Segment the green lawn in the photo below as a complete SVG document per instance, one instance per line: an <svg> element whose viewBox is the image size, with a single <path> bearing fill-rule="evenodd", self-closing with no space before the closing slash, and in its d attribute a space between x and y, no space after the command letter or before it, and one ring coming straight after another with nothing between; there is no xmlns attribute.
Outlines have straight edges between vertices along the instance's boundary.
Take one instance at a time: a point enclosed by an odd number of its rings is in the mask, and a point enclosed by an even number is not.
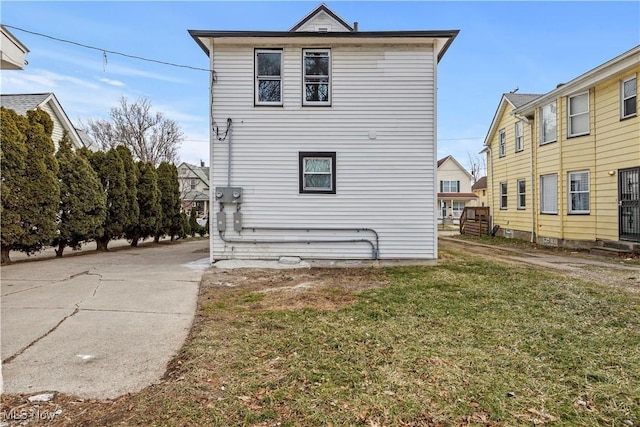
<svg viewBox="0 0 640 427"><path fill-rule="evenodd" d="M588 283L543 270L485 260L477 256L441 251L441 264L436 267L407 267L346 270L341 279L345 284L359 276L362 284L374 276L383 286L349 290L348 286L317 287L307 292L297 292L296 301L309 299L306 308L271 303L274 294L253 286L204 286L200 302L199 320L188 343L171 366L166 382L96 411L111 424L141 422L158 425L273 426L533 426L637 426L640 421L640 293ZM313 270L314 278L335 277L335 270ZM290 280L297 273L281 273L281 278Z"/></svg>

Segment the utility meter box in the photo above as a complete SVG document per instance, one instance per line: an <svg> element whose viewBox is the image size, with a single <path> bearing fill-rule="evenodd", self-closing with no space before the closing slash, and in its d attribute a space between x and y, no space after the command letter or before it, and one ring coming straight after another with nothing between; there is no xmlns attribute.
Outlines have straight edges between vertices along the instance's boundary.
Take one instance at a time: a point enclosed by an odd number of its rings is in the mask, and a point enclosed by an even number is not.
<svg viewBox="0 0 640 427"><path fill-rule="evenodd" d="M242 187L216 187L214 196L217 201L221 203L242 203L242 199L243 195Z"/></svg>

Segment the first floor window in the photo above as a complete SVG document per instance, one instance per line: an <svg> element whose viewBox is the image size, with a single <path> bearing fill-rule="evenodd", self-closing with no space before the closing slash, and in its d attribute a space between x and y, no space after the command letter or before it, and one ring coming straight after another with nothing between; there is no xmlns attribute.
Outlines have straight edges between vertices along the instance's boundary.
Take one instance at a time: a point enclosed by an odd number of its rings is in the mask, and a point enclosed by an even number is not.
<svg viewBox="0 0 640 427"><path fill-rule="evenodd" d="M506 154L506 134L504 129L503 129L499 131L499 157L504 157Z"/></svg>
<svg viewBox="0 0 640 427"><path fill-rule="evenodd" d="M569 194L568 193L569 201L569 214L584 214L589 213L590 209L589 171L581 171L579 172L568 172Z"/></svg>
<svg viewBox="0 0 640 427"><path fill-rule="evenodd" d="M519 121L515 123L515 152L519 152L524 150L524 143L523 126L523 122Z"/></svg>
<svg viewBox="0 0 640 427"><path fill-rule="evenodd" d="M461 201L454 201L453 204L452 215L453 213L453 218L460 218L465 207L465 202Z"/></svg>
<svg viewBox="0 0 640 427"><path fill-rule="evenodd" d="M550 103L540 109L540 145L556 141L557 138L556 133L557 128L556 113L556 101Z"/></svg>
<svg viewBox="0 0 640 427"><path fill-rule="evenodd" d="M304 94L303 105L330 105L330 82L331 64L330 49L304 49L304 63L303 67L304 81Z"/></svg>
<svg viewBox="0 0 640 427"><path fill-rule="evenodd" d="M460 192L460 181L443 180L441 181L440 182L440 192L447 193L456 193Z"/></svg>
<svg viewBox="0 0 640 427"><path fill-rule="evenodd" d="M520 209L525 209L526 207L526 181L524 180L518 180L517 183L517 208Z"/></svg>
<svg viewBox="0 0 640 427"><path fill-rule="evenodd" d="M568 97L568 137L584 135L589 133L589 92Z"/></svg>
<svg viewBox="0 0 640 427"><path fill-rule="evenodd" d="M299 152L299 193L336 194L336 152Z"/></svg>
<svg viewBox="0 0 640 427"><path fill-rule="evenodd" d="M255 91L255 101L256 105L282 105L282 50L255 50L255 74L256 78Z"/></svg>
<svg viewBox="0 0 640 427"><path fill-rule="evenodd" d="M626 79L621 82L621 118L626 118L634 116L637 114L637 80L635 74L634 76Z"/></svg>
<svg viewBox="0 0 640 427"><path fill-rule="evenodd" d="M542 214L557 214L557 174L541 175L540 178L540 210Z"/></svg>
<svg viewBox="0 0 640 427"><path fill-rule="evenodd" d="M500 209L507 209L507 183L500 183Z"/></svg>

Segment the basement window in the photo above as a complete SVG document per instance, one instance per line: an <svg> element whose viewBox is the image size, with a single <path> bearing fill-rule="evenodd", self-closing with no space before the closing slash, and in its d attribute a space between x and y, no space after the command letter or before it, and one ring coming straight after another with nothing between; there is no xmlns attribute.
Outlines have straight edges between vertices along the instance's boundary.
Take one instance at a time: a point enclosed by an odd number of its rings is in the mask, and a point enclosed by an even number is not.
<svg viewBox="0 0 640 427"><path fill-rule="evenodd" d="M302 194L336 194L336 152L299 152L299 192Z"/></svg>

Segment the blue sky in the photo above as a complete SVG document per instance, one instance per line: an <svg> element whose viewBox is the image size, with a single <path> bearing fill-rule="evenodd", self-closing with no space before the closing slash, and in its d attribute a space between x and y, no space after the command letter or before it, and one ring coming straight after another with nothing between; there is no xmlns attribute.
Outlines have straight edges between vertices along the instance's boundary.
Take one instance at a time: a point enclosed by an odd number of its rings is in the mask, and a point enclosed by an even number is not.
<svg viewBox="0 0 640 427"><path fill-rule="evenodd" d="M640 44L640 2L505 2L458 1L442 2L418 1L405 2L327 1L329 7L348 22L358 21L360 31L391 30L437 30L460 29L460 34L440 63L438 73L438 157L453 155L465 166L469 156L479 152L502 93L518 88L520 93L545 93L612 58ZM69 1L61 2L3 1L0 6L2 24L103 49L161 61L201 68L209 67L206 56L189 35L186 30L287 30L321 2L317 1L261 1L127 2L123 1L95 2ZM195 163L208 158L208 73L107 54L106 61L102 52L57 41L9 28L29 49L25 71L2 71L0 82L1 93L31 93L54 92L70 119L77 125L82 120L108 117L109 110L124 95L131 101L146 96L156 109L179 124L186 136L180 151L180 160Z"/></svg>

